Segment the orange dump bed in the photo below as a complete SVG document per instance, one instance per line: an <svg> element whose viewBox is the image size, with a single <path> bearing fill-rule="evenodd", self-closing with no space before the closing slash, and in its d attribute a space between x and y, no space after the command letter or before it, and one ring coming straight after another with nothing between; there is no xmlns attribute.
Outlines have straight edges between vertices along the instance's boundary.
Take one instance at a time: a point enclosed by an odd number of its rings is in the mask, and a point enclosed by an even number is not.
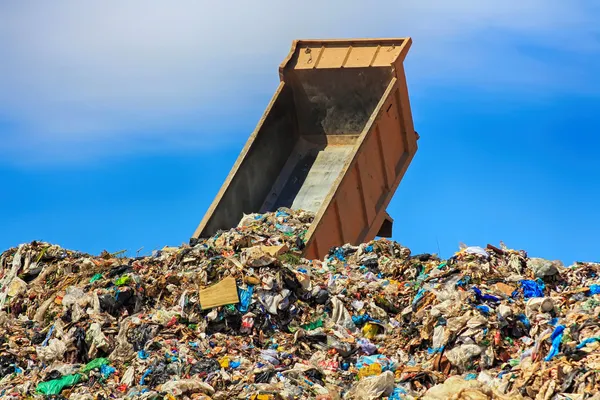
<svg viewBox="0 0 600 400"><path fill-rule="evenodd" d="M411 44L411 38L392 39L322 40L295 40L289 55L280 66L280 83L262 118L250 137L227 178L196 231L193 237L208 237L220 230L237 226L244 213L274 211L280 207L313 211L316 217L306 236L307 242L304 254L307 258L323 258L331 247L347 243L357 244L379 236L390 237L392 221L386 208L416 152L418 136L414 130L403 63Z"/></svg>

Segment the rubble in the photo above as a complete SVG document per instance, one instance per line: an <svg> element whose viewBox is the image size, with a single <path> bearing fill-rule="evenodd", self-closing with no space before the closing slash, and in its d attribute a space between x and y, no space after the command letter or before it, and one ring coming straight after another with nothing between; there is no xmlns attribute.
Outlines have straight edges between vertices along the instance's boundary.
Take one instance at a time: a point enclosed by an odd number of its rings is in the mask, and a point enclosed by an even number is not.
<svg viewBox="0 0 600 400"><path fill-rule="evenodd" d="M0 397L6 399L43 398L99 399L114 398L147 399L387 399L583 399L588 394L597 393L600 380L600 263L579 263L566 267L559 262L527 257L527 253L502 247L463 247L447 261L430 254L413 255L409 249L384 238L356 246L347 245L332 249L324 260L306 260L300 256L313 215L307 212L281 209L275 213L245 215L237 228L179 247L165 247L149 256L131 258L105 252L96 257L36 241L5 251L0 257Z"/></svg>

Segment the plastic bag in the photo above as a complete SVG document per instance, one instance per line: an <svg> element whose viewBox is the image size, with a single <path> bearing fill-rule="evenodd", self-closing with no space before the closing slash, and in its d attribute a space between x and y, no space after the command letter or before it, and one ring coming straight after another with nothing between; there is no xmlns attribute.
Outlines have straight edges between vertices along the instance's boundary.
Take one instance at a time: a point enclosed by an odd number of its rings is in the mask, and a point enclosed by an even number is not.
<svg viewBox="0 0 600 400"><path fill-rule="evenodd" d="M340 299L336 297L331 297L333 309L331 317L335 324L339 325L347 329L352 330L356 329L355 325L350 314Z"/></svg>
<svg viewBox="0 0 600 400"><path fill-rule="evenodd" d="M72 386L78 383L81 379L81 374L66 375L59 379L39 383L36 388L36 392L47 395L56 395L60 394L65 387Z"/></svg>
<svg viewBox="0 0 600 400"><path fill-rule="evenodd" d="M92 323L89 328L86 335L86 341L91 344L95 345L95 347L99 349L106 350L109 345L108 340L102 331L100 324L96 323Z"/></svg>
<svg viewBox="0 0 600 400"><path fill-rule="evenodd" d="M482 400L489 400L496 399L491 389L480 382L475 380L465 380L461 377L451 376L442 383L434 386L429 389L423 397L423 400L436 400L459 399Z"/></svg>
<svg viewBox="0 0 600 400"><path fill-rule="evenodd" d="M48 346L42 346L36 347L37 354L40 359L47 362L51 362L55 360L59 360L63 358L66 351L67 351L67 347L65 343L58 339L53 338L49 340Z"/></svg>
<svg viewBox="0 0 600 400"><path fill-rule="evenodd" d="M555 275L559 273L558 267L561 266L562 268L562 263L559 261L551 261L540 258L529 258L527 261L527 267L532 270L533 273L536 278L543 278L547 276L551 276Z"/></svg>
<svg viewBox="0 0 600 400"><path fill-rule="evenodd" d="M27 283L21 279L17 277L15 277L11 282L8 288L7 294L11 297L15 297L26 292L27 290Z"/></svg>
<svg viewBox="0 0 600 400"><path fill-rule="evenodd" d="M544 360L549 361L555 356L559 353L560 347L564 333L565 327L564 325L558 325L553 332L551 336L552 345L550 350L548 354Z"/></svg>
<svg viewBox="0 0 600 400"><path fill-rule="evenodd" d="M465 369L468 365L470 363L471 359L480 355L482 351L481 346L474 344L464 344L453 348L445 353L446 356L452 365L459 367L461 369Z"/></svg>
<svg viewBox="0 0 600 400"><path fill-rule="evenodd" d="M130 386L134 383L135 379L135 367L131 366L127 368L121 379L121 383L127 385L125 386Z"/></svg>
<svg viewBox="0 0 600 400"><path fill-rule="evenodd" d="M210 358L203 358L193 365L190 371L190 375L198 374L203 372L208 373L212 372L219 371L221 367L218 361L214 359Z"/></svg>
<svg viewBox="0 0 600 400"><path fill-rule="evenodd" d="M86 373L92 370L100 368L105 365L107 365L110 363L108 359L104 358L96 358L88 363L87 365L83 367L82 372Z"/></svg>
<svg viewBox="0 0 600 400"><path fill-rule="evenodd" d="M365 365L359 369L358 375L357 375L359 379L363 379L363 378L371 376L377 376L381 374L382 372L382 368L380 364L376 363L373 364L367 365Z"/></svg>
<svg viewBox="0 0 600 400"><path fill-rule="evenodd" d="M368 354L366 355L371 355L377 352L377 346L369 341L368 339L360 339L356 342L360 347L363 353Z"/></svg>
<svg viewBox="0 0 600 400"><path fill-rule="evenodd" d="M213 395L215 393L215 389L208 384L196 379L181 379L177 381L170 381L165 383L161 385L160 390L163 392L179 395L186 393L196 393L201 392L209 395Z"/></svg>
<svg viewBox="0 0 600 400"><path fill-rule="evenodd" d="M433 335L433 340L432 344L434 349L440 348L446 344L445 332L445 328L443 325L439 325L434 328Z"/></svg>
<svg viewBox="0 0 600 400"><path fill-rule="evenodd" d="M481 248L483 247L475 246L471 246L464 248L464 252L470 254L476 254L486 258L489 258L489 256L485 249Z"/></svg>
<svg viewBox="0 0 600 400"><path fill-rule="evenodd" d="M537 297L544 297L544 292L545 286L542 281L524 280L520 280L520 284L522 288L524 298L527 299Z"/></svg>
<svg viewBox="0 0 600 400"><path fill-rule="evenodd" d="M251 332L253 328L256 315L252 313L246 313L242 318L240 330L241 333L249 333Z"/></svg>
<svg viewBox="0 0 600 400"><path fill-rule="evenodd" d="M536 313L540 312L545 313L552 311L554 307L554 301L550 298L539 297L535 297L528 300L526 304L526 315L530 320L534 317Z"/></svg>
<svg viewBox="0 0 600 400"><path fill-rule="evenodd" d="M371 366L377 364L379 371L387 371L389 370L394 371L396 367L394 363L390 359L384 355L380 354L376 354L369 356L362 356L356 361L356 366L359 370L365 367Z"/></svg>
<svg viewBox="0 0 600 400"><path fill-rule="evenodd" d="M240 288L238 286L238 294L240 302L239 302L237 306L239 311L243 313L247 312L251 302L253 293L254 291L254 286L252 285L248 285L246 289Z"/></svg>
<svg viewBox="0 0 600 400"><path fill-rule="evenodd" d="M379 399L384 396L388 396L394 391L394 374L390 371L386 371L380 375L367 377L362 379L353 385L346 395L344 399L353 400L374 400Z"/></svg>
<svg viewBox="0 0 600 400"><path fill-rule="evenodd" d="M363 336L368 339L372 339L379 333L381 328L380 325L370 322L366 322L362 329Z"/></svg>
<svg viewBox="0 0 600 400"><path fill-rule="evenodd" d="M481 290L480 289L476 287L472 287L472 289L475 294L477 301L482 302L488 301L491 302L496 303L501 301L498 297L486 294L482 294Z"/></svg>
<svg viewBox="0 0 600 400"><path fill-rule="evenodd" d="M600 285L598 284L592 284L594 285L590 285L588 293L588 295L595 295L600 294Z"/></svg>

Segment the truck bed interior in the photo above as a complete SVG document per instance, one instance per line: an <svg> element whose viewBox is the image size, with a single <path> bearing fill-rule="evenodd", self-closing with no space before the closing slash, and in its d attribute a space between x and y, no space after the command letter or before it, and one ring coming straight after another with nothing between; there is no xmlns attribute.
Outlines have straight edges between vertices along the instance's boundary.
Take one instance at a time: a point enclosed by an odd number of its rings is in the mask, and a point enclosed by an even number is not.
<svg viewBox="0 0 600 400"><path fill-rule="evenodd" d="M280 207L318 211L335 181L342 174L344 167L353 158L356 141L392 79L390 68L369 68L287 70L279 87L255 133L251 146L243 151L237 163L237 169L212 215L201 233L202 237L210 236L220 229L228 229L238 223L245 213L274 211Z"/></svg>

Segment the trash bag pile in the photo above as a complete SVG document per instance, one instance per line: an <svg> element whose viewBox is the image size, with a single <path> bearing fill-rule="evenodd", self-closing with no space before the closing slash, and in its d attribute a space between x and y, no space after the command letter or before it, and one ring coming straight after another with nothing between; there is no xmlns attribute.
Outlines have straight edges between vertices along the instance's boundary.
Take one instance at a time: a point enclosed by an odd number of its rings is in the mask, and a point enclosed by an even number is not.
<svg viewBox="0 0 600 400"><path fill-rule="evenodd" d="M326 400L351 399L599 399L600 374L600 263L577 263L566 268L560 262L536 258L504 246L462 247L451 259L443 260L433 254L415 254L396 242L380 239L356 246L346 245L332 249L324 260L306 260L301 256L313 215L307 212L281 209L274 213L245 215L238 227L179 247L166 247L145 257L126 257L120 253L85 254L37 241L5 251L0 257L0 399L238 399L271 400L313 399Z"/></svg>

